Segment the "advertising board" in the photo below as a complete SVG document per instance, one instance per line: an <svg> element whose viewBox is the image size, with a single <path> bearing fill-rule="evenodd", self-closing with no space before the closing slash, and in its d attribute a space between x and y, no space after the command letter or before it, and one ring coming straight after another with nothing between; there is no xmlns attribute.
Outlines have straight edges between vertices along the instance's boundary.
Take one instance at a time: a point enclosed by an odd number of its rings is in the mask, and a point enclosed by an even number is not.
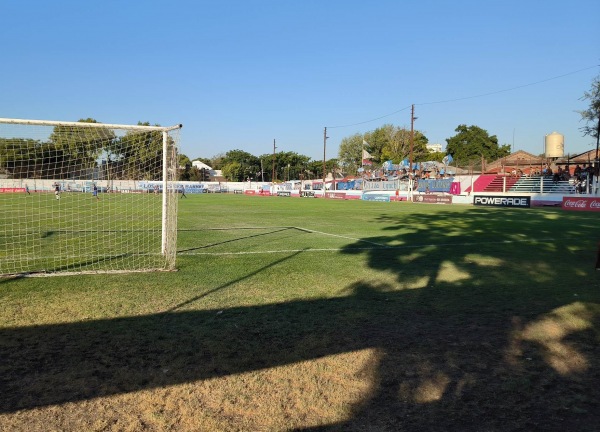
<svg viewBox="0 0 600 432"><path fill-rule="evenodd" d="M564 196L562 202L561 207L563 210L574 211L589 211L600 212L600 197L582 197L580 196L568 197Z"/></svg>
<svg viewBox="0 0 600 432"><path fill-rule="evenodd" d="M476 195L473 200L473 204L479 206L511 207L524 208L529 208L531 205L531 197L527 196L496 196Z"/></svg>

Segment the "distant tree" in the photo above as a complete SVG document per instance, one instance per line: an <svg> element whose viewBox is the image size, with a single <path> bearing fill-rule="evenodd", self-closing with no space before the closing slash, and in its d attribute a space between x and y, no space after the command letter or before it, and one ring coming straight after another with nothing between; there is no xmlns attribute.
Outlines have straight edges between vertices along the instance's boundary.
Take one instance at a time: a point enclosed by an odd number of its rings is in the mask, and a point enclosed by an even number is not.
<svg viewBox="0 0 600 432"><path fill-rule="evenodd" d="M44 169L48 170L50 167L44 168L43 161L44 151L46 148L46 154L49 147L47 143L43 143L38 140L19 138L0 138L0 173L9 176L9 178L25 178L32 175L38 177L45 177L46 173ZM62 154L57 160L62 161Z"/></svg>
<svg viewBox="0 0 600 432"><path fill-rule="evenodd" d="M447 153L445 152L429 152L427 156L427 160L430 161L436 161L441 162L444 157L445 157Z"/></svg>
<svg viewBox="0 0 600 432"><path fill-rule="evenodd" d="M370 132L367 132L364 136L364 138L367 143L365 149L371 156L371 161L376 164L380 164L383 160L382 158L382 154L384 147L388 144L389 140L389 134L385 127L378 128Z"/></svg>
<svg viewBox="0 0 600 432"><path fill-rule="evenodd" d="M127 131L124 136L116 140L109 150L111 160L116 167L113 171L116 178L126 178L144 180L157 180L162 178L162 164L163 142L162 133L159 131L146 131L135 130L131 131ZM138 122L138 126L150 126L150 122ZM169 137L167 145L174 145L173 139Z"/></svg>
<svg viewBox="0 0 600 432"><path fill-rule="evenodd" d="M178 166L183 168L187 166L189 164L191 168L191 161L189 157L182 153L179 153L178 156Z"/></svg>
<svg viewBox="0 0 600 432"><path fill-rule="evenodd" d="M598 165L600 137L600 75L594 79L590 90L585 92L581 100L589 100L590 104L588 110L578 111L581 116L581 120L585 121L587 124L579 129L583 132L583 136L590 136L596 138L596 153L595 157L596 161L596 166Z"/></svg>
<svg viewBox="0 0 600 432"><path fill-rule="evenodd" d="M358 133L342 139L339 150L339 155L340 163L346 168L348 172L356 171L358 167L362 166L362 149L366 150L371 156L371 162L377 165L391 159L393 163L399 163L405 159L410 159L410 130L389 124L384 125L363 135ZM422 161L429 160L430 156L426 146L428 142L427 138L422 132L415 130L413 133L413 161Z"/></svg>
<svg viewBox="0 0 600 432"><path fill-rule="evenodd" d="M499 146L497 137L494 135L490 136L486 130L476 126L459 125L455 130L458 133L454 136L446 139L447 144L446 149L448 154L452 156L457 166L465 166L483 157L485 160L492 161L510 155L510 144Z"/></svg>
<svg viewBox="0 0 600 432"><path fill-rule="evenodd" d="M405 128L401 128L386 124L383 128L388 138L387 142L382 151L382 161L391 160L396 164L406 159L410 159L410 149L411 135L410 131ZM413 130L413 141L412 158L414 162L430 160L429 152L426 146L429 141L424 134L417 130Z"/></svg>
<svg viewBox="0 0 600 432"><path fill-rule="evenodd" d="M339 161L343 164L347 173L355 174L362 165L363 134L357 133L351 136L343 138L340 144L338 152Z"/></svg>
<svg viewBox="0 0 600 432"><path fill-rule="evenodd" d="M223 175L231 181L244 181L248 178L255 178L256 174L260 172L260 162L259 158L245 151L236 149L227 152L223 159L223 165L221 169L223 170ZM225 168L227 168L228 175L225 174ZM238 165L231 165L235 163Z"/></svg>
<svg viewBox="0 0 600 432"><path fill-rule="evenodd" d="M103 152L109 155L116 137L113 131L107 128L94 128L76 129L69 126L55 126L49 138L49 142L54 150L54 154L50 157L56 165L61 167L53 173L54 176L63 177L70 175L78 176L85 172L98 166L98 161ZM82 123L99 123L94 119L89 118L78 120Z"/></svg>
<svg viewBox="0 0 600 432"><path fill-rule="evenodd" d="M231 161L222 167L222 175L229 181L237 181L235 182L243 181L243 171L242 166L239 162L235 161Z"/></svg>
<svg viewBox="0 0 600 432"><path fill-rule="evenodd" d="M307 179L322 179L323 177L323 161L319 161L313 160L307 164L306 171Z"/></svg>
<svg viewBox="0 0 600 432"><path fill-rule="evenodd" d="M209 159L205 158L196 158L199 160L205 163L215 170L220 170L222 167L224 163L225 159L225 154L221 153L218 154Z"/></svg>
<svg viewBox="0 0 600 432"><path fill-rule="evenodd" d="M277 164L276 168L277 172L277 178L281 180L298 180L306 165L309 161L310 157L299 154L295 152L281 152L276 154L276 160ZM272 168L272 159L270 165Z"/></svg>

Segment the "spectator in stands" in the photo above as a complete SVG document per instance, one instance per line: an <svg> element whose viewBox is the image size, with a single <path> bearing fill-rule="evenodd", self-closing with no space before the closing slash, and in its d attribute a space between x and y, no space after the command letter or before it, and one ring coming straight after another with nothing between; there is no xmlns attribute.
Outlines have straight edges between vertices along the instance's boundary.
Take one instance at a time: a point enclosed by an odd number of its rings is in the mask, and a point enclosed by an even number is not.
<svg viewBox="0 0 600 432"><path fill-rule="evenodd" d="M554 183L558 183L559 180L561 180L563 172L561 167L558 167L557 171L553 176L553 181Z"/></svg>
<svg viewBox="0 0 600 432"><path fill-rule="evenodd" d="M582 192L582 186L581 177L579 176L575 176L574 186L575 190L576 193L581 194Z"/></svg>
<svg viewBox="0 0 600 432"><path fill-rule="evenodd" d="M574 170L574 176L576 176L576 177L580 175L582 170L579 164L577 164Z"/></svg>

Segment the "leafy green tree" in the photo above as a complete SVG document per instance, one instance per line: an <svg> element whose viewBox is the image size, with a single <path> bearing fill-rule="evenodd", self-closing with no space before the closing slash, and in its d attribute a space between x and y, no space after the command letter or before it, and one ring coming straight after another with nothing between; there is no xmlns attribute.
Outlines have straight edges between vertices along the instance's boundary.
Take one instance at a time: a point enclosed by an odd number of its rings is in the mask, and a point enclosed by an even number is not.
<svg viewBox="0 0 600 432"><path fill-rule="evenodd" d="M354 174L357 173L358 168L362 166L363 134L357 133L351 136L343 138L339 146L338 155L340 163L344 166L345 172Z"/></svg>
<svg viewBox="0 0 600 432"><path fill-rule="evenodd" d="M221 168L223 176L229 181L243 181L243 172L242 165L236 161L232 161L225 165Z"/></svg>
<svg viewBox="0 0 600 432"><path fill-rule="evenodd" d="M310 180L313 179L322 179L323 175L323 161L319 161L313 160L307 163L307 167L305 171L306 174L306 178Z"/></svg>
<svg viewBox="0 0 600 432"><path fill-rule="evenodd" d="M146 131L134 130L132 131L127 131L124 136L116 140L108 150L109 157L113 178L126 178L138 180L156 180L162 178L162 168L163 140L161 131ZM150 122L138 122L138 126L150 126ZM173 141L170 137L167 144L171 149L174 145Z"/></svg>
<svg viewBox="0 0 600 432"><path fill-rule="evenodd" d="M199 160L203 162L212 168L216 170L221 169L223 165L225 160L225 156L223 153L219 153L211 158L196 158Z"/></svg>
<svg viewBox="0 0 600 432"><path fill-rule="evenodd" d="M589 108L586 110L578 111L581 116L581 120L585 121L587 124L579 129L583 132L583 136L590 136L596 138L596 153L595 157L596 161L596 165L598 165L600 142L600 75L594 79L590 90L585 92L581 100L589 100Z"/></svg>
<svg viewBox="0 0 600 432"><path fill-rule="evenodd" d="M447 144L446 148L448 153L453 157L456 166L465 166L482 158L489 161L497 160L510 154L510 144L499 146L497 137L494 135L490 136L486 130L476 126L459 125L455 130L458 133L454 136L446 139Z"/></svg>
<svg viewBox="0 0 600 432"><path fill-rule="evenodd" d="M310 159L308 156L301 155L295 152L281 152L276 155L276 160L277 164L276 168L277 172L277 178L281 180L298 180L303 172L306 165Z"/></svg>
<svg viewBox="0 0 600 432"><path fill-rule="evenodd" d="M29 176L35 175L42 176L41 165L42 161L40 151L44 144L37 140L20 138L0 138L0 174L6 175L10 178L25 178Z"/></svg>
<svg viewBox="0 0 600 432"><path fill-rule="evenodd" d="M371 161L376 164L380 164L383 160L382 155L384 147L388 144L389 138L388 133L385 127L380 127L371 132L367 132L364 136L364 138L367 143L365 150L372 156Z"/></svg>
<svg viewBox="0 0 600 432"><path fill-rule="evenodd" d="M227 152L224 156L222 170L228 169L229 176L223 171L224 176L231 181L244 181L248 178L256 178L257 173L260 173L260 162L259 158L245 151L236 149ZM240 166L237 169L237 165L232 165L233 163L236 163Z"/></svg>
<svg viewBox="0 0 600 432"><path fill-rule="evenodd" d="M87 171L98 166L98 161L103 151L111 147L116 137L113 131L107 128L83 128L79 129L61 125L54 128L49 138L49 142L54 148L55 156L54 154L55 163L60 165L60 169L55 172L56 177L63 177L71 176L78 177L87 174ZM85 119L80 119L79 122L86 123L99 123L94 119L89 118Z"/></svg>
<svg viewBox="0 0 600 432"><path fill-rule="evenodd" d="M411 148L411 132L405 128L401 128L390 125L385 125L381 128L387 137L387 141L382 150L382 161L390 160L394 163L399 163L405 159L410 160ZM426 146L429 140L419 131L413 130L413 143L412 156L413 162L429 160L429 152Z"/></svg>
<svg viewBox="0 0 600 432"><path fill-rule="evenodd" d="M182 168L184 168L189 165L191 168L191 164L192 162L189 157L182 153L179 153L178 156L178 166Z"/></svg>
<svg viewBox="0 0 600 432"><path fill-rule="evenodd" d="M445 157L447 153L443 152L429 152L429 153L426 160L429 161L435 161L442 162L443 158Z"/></svg>
<svg viewBox="0 0 600 432"><path fill-rule="evenodd" d="M339 154L340 162L348 172L355 172L362 164L362 153L363 147L371 156L371 160L376 166L390 159L394 163L400 163L402 160L410 158L410 130L389 124L384 125L363 135L358 133L346 138L343 138L339 149ZM422 161L429 160L429 152L426 147L428 140L424 134L418 131L413 131L413 161ZM366 145L362 144L364 139Z"/></svg>

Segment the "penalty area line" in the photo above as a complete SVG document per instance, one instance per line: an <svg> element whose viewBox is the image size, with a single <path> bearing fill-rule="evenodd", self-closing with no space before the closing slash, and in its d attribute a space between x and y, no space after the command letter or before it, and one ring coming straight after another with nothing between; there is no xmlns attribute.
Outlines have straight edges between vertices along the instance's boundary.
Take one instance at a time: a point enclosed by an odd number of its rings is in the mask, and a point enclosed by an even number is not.
<svg viewBox="0 0 600 432"><path fill-rule="evenodd" d="M285 249L277 250L255 251L223 252L178 252L177 255L201 255L216 256L239 255L253 255L270 254L291 253L324 252L359 251L380 250L384 251L403 250L432 247L461 247L497 245L517 243L536 243L554 241L554 239L524 239L522 240L506 240L494 242L476 242L454 243L425 244L397 246L358 247L344 248L319 248L297 249Z"/></svg>
<svg viewBox="0 0 600 432"><path fill-rule="evenodd" d="M346 240L350 240L372 244L380 247L381 248L390 248L389 246L379 243L352 237L334 234L318 231L305 228L297 227L292 227L294 228L300 231L301 231L318 234L329 236L346 239Z"/></svg>

